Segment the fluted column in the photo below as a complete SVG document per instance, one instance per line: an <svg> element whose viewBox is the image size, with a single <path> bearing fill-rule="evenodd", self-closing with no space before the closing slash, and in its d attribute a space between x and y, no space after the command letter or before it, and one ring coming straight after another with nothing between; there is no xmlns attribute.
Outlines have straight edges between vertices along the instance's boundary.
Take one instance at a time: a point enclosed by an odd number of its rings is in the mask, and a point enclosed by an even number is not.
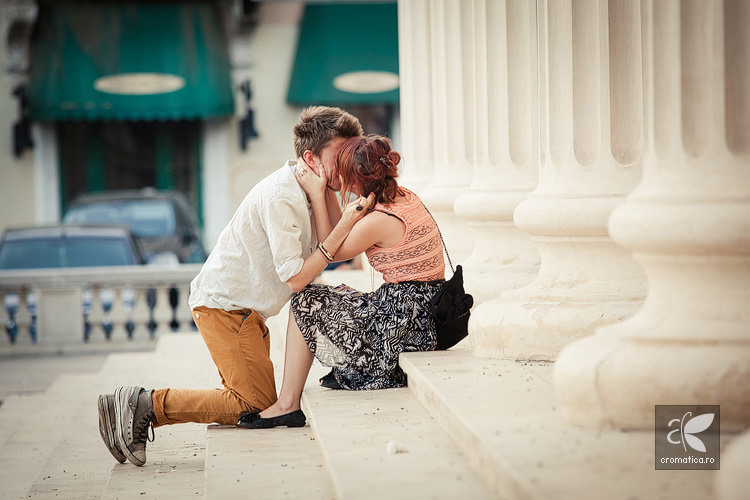
<svg viewBox="0 0 750 500"><path fill-rule="evenodd" d="M640 304L645 290L643 274L628 252L616 245L608 235L607 222L612 211L637 184L640 177L640 155L642 151L642 112L640 50L640 9L638 3L627 0L613 0L607 3L578 0L540 0L536 3L539 35L541 161L539 185L516 209L514 217L517 226L531 235L541 252L541 267L535 280L528 286L502 294L500 298L483 303L473 311L470 323L474 353L480 356L497 356L516 359L554 359L564 346L576 339L592 334L596 328L632 315Z"/></svg>
<svg viewBox="0 0 750 500"><path fill-rule="evenodd" d="M629 321L599 329L595 336L573 343L561 353L555 368L555 386L563 418L570 422L583 425L651 429L655 404L720 404L722 431L750 426L750 184L750 17L750 3L741 0L720 2L662 0L645 2L644 29L648 144L642 184L612 216L609 229L616 241L633 252L648 274L649 290L645 304Z"/></svg>
<svg viewBox="0 0 750 500"><path fill-rule="evenodd" d="M536 187L538 177L537 90L536 13L535 4L524 0L475 0L474 5L475 109L474 175L471 187L456 199L454 206L457 215L466 220L474 235L474 247L470 257L463 262L465 280L477 304L500 295L502 291L520 287L532 281L538 269L539 253L534 243L512 223L515 207Z"/></svg>
<svg viewBox="0 0 750 500"><path fill-rule="evenodd" d="M471 0L430 0L428 4L429 41L430 45L431 84L428 90L431 94L432 120L414 124L418 127L432 127L433 170L431 181L418 192L439 223L453 262L459 262L468 255L473 247L473 238L464 221L454 213L453 206L456 199L471 183L473 170L472 165L474 128L473 113L474 80L472 31L473 27L473 4ZM425 89L415 89L421 93Z"/></svg>
<svg viewBox="0 0 750 500"><path fill-rule="evenodd" d="M422 188L431 180L434 164L432 122L432 77L430 57L429 0L400 0L398 4L399 46L400 111L402 155L402 162L399 182L417 192L421 192Z"/></svg>

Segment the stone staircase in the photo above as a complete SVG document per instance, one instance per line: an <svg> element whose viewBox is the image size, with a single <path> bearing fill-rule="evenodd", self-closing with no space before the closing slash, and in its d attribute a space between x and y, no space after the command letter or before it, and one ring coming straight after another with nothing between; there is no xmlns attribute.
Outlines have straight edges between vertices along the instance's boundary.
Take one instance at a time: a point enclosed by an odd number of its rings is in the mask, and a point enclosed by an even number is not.
<svg viewBox="0 0 750 500"><path fill-rule="evenodd" d="M479 499L488 498L551 499L717 498L714 483L720 471L654 471L652 432L589 431L565 426L555 413L551 363L474 359L466 342L447 352L419 353L402 356L401 363L409 378L409 388L358 392L326 390L316 384L326 369L315 362L302 400L309 425L298 429L249 430L226 426L189 424L157 428L155 442L148 444L148 463L143 467L116 463L100 441L95 397L120 385L135 384L147 387L217 387L220 379L199 334L191 333L161 335L155 351L111 354L98 374L63 374L42 394L6 396L0 411L0 497L11 499L253 498L358 499ZM285 312L268 322L274 339L272 355L281 385ZM735 436L725 435L723 446Z"/></svg>

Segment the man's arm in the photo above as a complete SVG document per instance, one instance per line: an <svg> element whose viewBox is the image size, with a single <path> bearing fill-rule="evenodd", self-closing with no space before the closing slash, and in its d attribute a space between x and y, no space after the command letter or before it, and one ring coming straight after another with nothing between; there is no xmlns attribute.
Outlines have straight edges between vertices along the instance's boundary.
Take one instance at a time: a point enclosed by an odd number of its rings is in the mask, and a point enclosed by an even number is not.
<svg viewBox="0 0 750 500"><path fill-rule="evenodd" d="M336 225L339 221L341 217L342 213L341 205L334 190L326 188L326 202L329 219L332 227ZM323 241L322 239L319 241Z"/></svg>
<svg viewBox="0 0 750 500"><path fill-rule="evenodd" d="M316 233L318 241L321 242L325 240L331 232L334 224L338 222L338 218L334 223L331 222L330 213L327 206L327 194L326 196L316 197L311 197L311 202Z"/></svg>

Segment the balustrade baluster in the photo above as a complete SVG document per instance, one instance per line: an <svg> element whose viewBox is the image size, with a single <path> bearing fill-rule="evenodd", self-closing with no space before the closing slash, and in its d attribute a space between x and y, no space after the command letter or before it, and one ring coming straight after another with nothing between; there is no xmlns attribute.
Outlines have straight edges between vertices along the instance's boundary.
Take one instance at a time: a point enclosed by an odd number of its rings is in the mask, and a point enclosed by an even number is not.
<svg viewBox="0 0 750 500"><path fill-rule="evenodd" d="M175 286L169 288L169 302L172 314L172 319L170 322L170 327L173 332L176 332L179 328L179 323L177 319L177 309L179 298L179 292Z"/></svg>
<svg viewBox="0 0 750 500"><path fill-rule="evenodd" d="M155 320L155 310L157 302L157 292L155 288L148 288L146 295L146 301L148 306L149 312L149 321L147 325L149 332L150 338L153 340L155 337L155 331L158 325Z"/></svg>
<svg viewBox="0 0 750 500"><path fill-rule="evenodd" d="M102 288L99 293L99 297L102 308L103 314L101 326L107 341L111 340L112 333L114 326L112 318L112 312L115 296L114 290L107 288Z"/></svg>
<svg viewBox="0 0 750 500"><path fill-rule="evenodd" d="M18 311L20 300L18 294L13 293L4 295L4 303L8 316L6 324L6 331L11 344L15 344L18 334L18 325L16 321L16 315Z"/></svg>
<svg viewBox="0 0 750 500"><path fill-rule="evenodd" d="M26 294L26 307L30 317L29 330L29 334L32 344L37 344L37 304L38 296L35 291L31 291Z"/></svg>
<svg viewBox="0 0 750 500"><path fill-rule="evenodd" d="M136 291L131 288L126 288L121 290L121 295L122 303L126 318L125 327L128 340L132 340L135 328L135 323L133 317L133 312L135 307Z"/></svg>
<svg viewBox="0 0 750 500"><path fill-rule="evenodd" d="M84 342L88 342L90 338L91 330L91 324L89 320L90 313L91 313L93 297L93 292L88 288L84 288L82 292L83 327L84 325L83 338Z"/></svg>

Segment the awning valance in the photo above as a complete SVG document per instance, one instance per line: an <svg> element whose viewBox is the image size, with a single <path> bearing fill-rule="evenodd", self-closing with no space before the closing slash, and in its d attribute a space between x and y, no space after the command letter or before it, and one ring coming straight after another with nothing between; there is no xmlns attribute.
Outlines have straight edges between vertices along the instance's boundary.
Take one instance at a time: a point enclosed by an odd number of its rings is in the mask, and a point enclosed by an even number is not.
<svg viewBox="0 0 750 500"><path fill-rule="evenodd" d="M399 97L398 82L398 34L397 7L395 2L372 3L352 3L310 4L305 7L287 99L291 104L306 105L333 105L388 104L398 103Z"/></svg>
<svg viewBox="0 0 750 500"><path fill-rule="evenodd" d="M234 114L234 107L227 47L216 7L209 3L156 3L152 4L76 2L72 3L47 3L41 8L32 43L32 59L30 75L30 115L34 120L168 120L206 118Z"/></svg>

